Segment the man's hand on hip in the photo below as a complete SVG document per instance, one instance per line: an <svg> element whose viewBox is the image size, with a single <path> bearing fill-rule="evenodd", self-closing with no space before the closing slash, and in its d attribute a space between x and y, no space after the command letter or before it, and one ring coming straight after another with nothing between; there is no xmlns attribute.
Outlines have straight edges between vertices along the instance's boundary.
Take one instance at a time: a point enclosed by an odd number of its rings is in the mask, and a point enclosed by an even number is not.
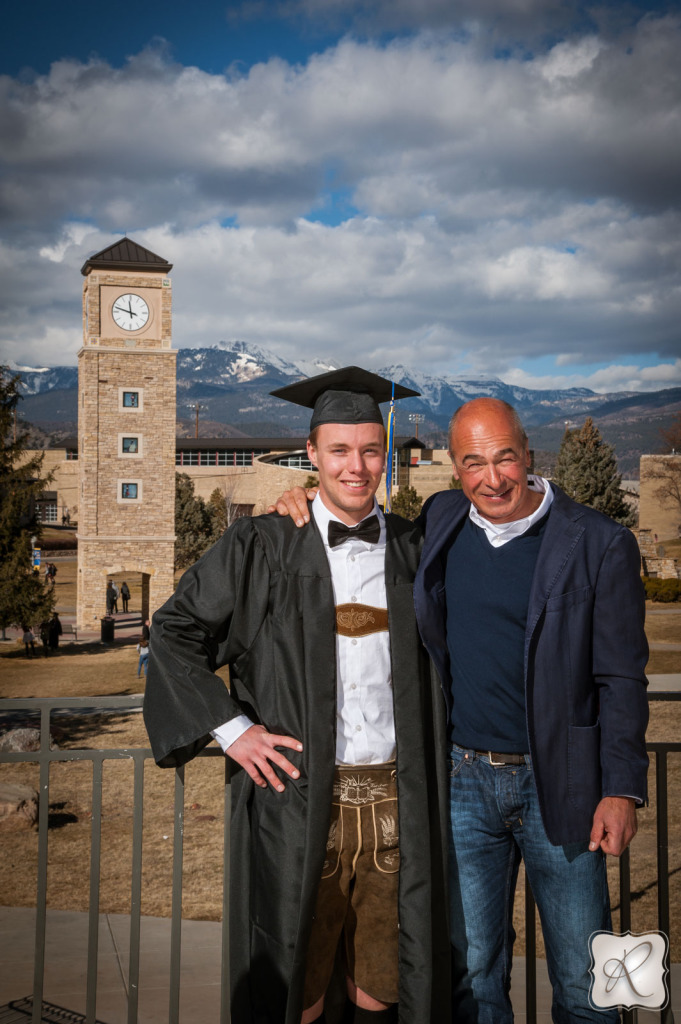
<svg viewBox="0 0 681 1024"><path fill-rule="evenodd" d="M599 803L594 814L592 830L591 831L589 849L594 851L600 848L604 853L616 856L620 856L628 846L636 833L637 827L635 801L628 797L605 797Z"/></svg>
<svg viewBox="0 0 681 1024"><path fill-rule="evenodd" d="M258 786L265 789L268 783L278 792L282 792L285 788L283 783L272 768L273 763L295 780L300 777L300 772L286 757L274 748L285 747L301 752L303 748L301 741L289 736L271 734L261 725L254 725L249 728L224 752L241 765Z"/></svg>

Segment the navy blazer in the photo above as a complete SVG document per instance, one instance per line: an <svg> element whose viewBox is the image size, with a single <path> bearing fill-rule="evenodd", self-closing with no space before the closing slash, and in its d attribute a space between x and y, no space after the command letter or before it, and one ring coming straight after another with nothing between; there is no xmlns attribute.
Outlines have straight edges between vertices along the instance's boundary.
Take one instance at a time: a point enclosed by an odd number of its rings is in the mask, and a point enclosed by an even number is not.
<svg viewBox="0 0 681 1024"><path fill-rule="evenodd" d="M549 840L555 845L588 840L594 811L602 796L630 796L643 803L646 799L648 759L644 745L648 714L645 669L649 651L644 631L645 605L638 546L632 533L606 516L574 501L553 484L554 497L540 549L530 592L525 640L525 689L528 736L542 816ZM445 568L449 543L471 507L461 490L436 493L425 505L418 521L425 534L425 543L414 587L416 613L421 635L442 680L450 715L455 708L446 638ZM482 642L493 643L494 637L484 637Z"/></svg>

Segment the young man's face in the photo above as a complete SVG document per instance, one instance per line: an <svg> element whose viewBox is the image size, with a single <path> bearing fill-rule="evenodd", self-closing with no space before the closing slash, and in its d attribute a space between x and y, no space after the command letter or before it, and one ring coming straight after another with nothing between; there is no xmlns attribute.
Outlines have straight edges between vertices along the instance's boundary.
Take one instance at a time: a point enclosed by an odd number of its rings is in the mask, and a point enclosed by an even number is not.
<svg viewBox="0 0 681 1024"><path fill-rule="evenodd" d="M321 498L328 509L347 525L356 524L371 511L375 493L379 485L385 462L385 435L382 425L374 423L356 424L323 424L318 427L315 447L308 441L307 449L310 460L318 467Z"/></svg>

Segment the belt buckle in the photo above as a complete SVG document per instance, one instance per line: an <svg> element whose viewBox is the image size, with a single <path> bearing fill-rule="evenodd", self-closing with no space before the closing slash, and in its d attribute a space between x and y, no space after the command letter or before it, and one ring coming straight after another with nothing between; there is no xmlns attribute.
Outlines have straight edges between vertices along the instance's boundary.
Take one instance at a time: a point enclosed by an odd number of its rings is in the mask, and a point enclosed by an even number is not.
<svg viewBox="0 0 681 1024"><path fill-rule="evenodd" d="M491 766L505 766L509 762L503 761L494 761L492 756L492 752L488 750L487 755Z"/></svg>

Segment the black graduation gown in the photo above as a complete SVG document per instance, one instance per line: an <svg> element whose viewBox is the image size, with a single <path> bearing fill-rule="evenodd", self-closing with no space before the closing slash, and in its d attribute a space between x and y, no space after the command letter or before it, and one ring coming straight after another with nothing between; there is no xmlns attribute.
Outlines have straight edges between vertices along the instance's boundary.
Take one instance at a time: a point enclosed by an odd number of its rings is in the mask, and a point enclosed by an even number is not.
<svg viewBox="0 0 681 1024"><path fill-rule="evenodd" d="M315 520L299 530L288 517L241 518L182 578L173 597L154 615L144 713L155 758L161 767L181 766L210 741L209 731L244 711L272 732L300 738L304 752L284 751L302 772L299 781L287 779L284 794L260 788L236 765L232 781L232 839L230 905L232 1019L239 1024L299 1024L309 928L328 835L335 754L336 690L335 612L331 573ZM411 523L390 514L387 519L386 578L396 729L401 856L399 910L400 1024L440 1024L449 1019L449 943L446 922L446 833L445 710L441 688L418 637L411 592L421 545L420 531ZM231 695L213 669L230 664Z"/></svg>

